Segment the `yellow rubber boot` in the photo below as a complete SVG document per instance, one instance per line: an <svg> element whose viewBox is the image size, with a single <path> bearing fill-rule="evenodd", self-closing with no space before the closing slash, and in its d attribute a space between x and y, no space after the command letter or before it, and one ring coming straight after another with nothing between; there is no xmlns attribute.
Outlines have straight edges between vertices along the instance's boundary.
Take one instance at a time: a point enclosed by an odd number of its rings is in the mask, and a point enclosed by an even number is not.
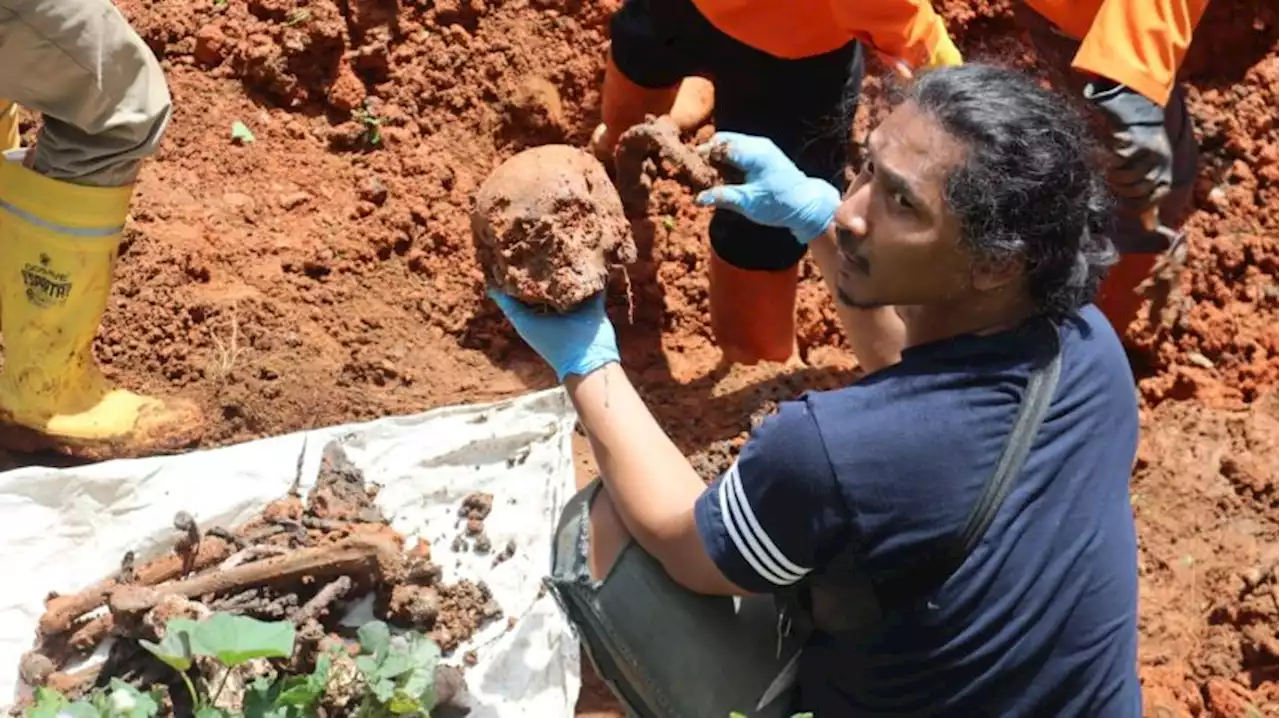
<svg viewBox="0 0 1280 718"><path fill-rule="evenodd" d="M53 450L91 460L137 456L183 449L201 436L203 421L197 406L186 401L168 402L108 387L92 356L92 343L107 304L120 237L133 189L86 187L50 179L10 161L0 162L0 304L6 356L0 375L0 444L15 451Z"/></svg>
<svg viewBox="0 0 1280 718"><path fill-rule="evenodd" d="M18 148L20 143L19 128L18 105L8 100L0 99L0 152Z"/></svg>

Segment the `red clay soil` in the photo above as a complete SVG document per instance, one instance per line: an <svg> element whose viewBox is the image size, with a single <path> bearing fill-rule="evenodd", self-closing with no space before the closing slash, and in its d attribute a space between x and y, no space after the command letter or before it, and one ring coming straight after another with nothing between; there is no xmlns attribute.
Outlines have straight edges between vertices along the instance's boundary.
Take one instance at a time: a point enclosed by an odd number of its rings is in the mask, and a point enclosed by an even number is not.
<svg viewBox="0 0 1280 718"><path fill-rule="evenodd" d="M110 378L136 389L184 393L202 403L211 420L204 446L463 402L495 400L555 381L484 297L468 220L473 195L488 173L519 150L551 142L584 147L597 120L608 17L616 2L563 0L118 0L167 67L177 110L162 150L143 172L114 293L96 349ZM1150 716L1277 716L1277 9L1271 0L1211 4L1186 65L1202 152L1182 317L1169 330L1130 329L1144 405L1144 441L1133 489L1142 551L1142 671ZM628 322L626 287L611 287L624 362L660 420L709 477L726 464L745 438L753 411L808 387L837 385L854 375L831 307L811 264L803 267L799 323L805 371L763 366L718 373L708 323L706 212L673 180L653 185L649 218L632 223L640 258L628 267L635 311ZM965 55L1035 63L1019 38L1006 3L939 2ZM583 710L612 711L598 684L588 681ZM230 126L244 122L257 141L234 144Z"/></svg>

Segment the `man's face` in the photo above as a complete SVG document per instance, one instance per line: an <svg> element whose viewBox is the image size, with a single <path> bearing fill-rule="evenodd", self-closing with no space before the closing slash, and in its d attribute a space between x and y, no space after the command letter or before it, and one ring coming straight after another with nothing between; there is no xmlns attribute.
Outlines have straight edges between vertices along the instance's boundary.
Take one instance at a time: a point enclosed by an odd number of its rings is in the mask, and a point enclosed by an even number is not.
<svg viewBox="0 0 1280 718"><path fill-rule="evenodd" d="M969 257L959 245L959 223L945 206L943 195L948 174L964 161L965 147L934 120L909 103L900 106L869 135L865 163L849 188L836 215L840 267L837 298L846 305L860 307L923 305L946 302L960 297L971 290Z"/></svg>

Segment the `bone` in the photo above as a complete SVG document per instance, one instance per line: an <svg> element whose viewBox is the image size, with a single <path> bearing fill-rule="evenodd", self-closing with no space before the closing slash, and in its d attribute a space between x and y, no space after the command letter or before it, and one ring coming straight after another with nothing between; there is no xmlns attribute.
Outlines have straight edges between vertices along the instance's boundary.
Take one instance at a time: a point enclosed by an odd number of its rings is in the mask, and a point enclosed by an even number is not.
<svg viewBox="0 0 1280 718"><path fill-rule="evenodd" d="M121 587L116 580L106 580L74 594L54 597L47 601L45 614L41 618L38 625L40 634L47 636L63 633L71 629L81 616L105 605L114 591ZM159 558L135 568L133 586L149 586L169 581L180 576L183 569L183 558L171 554ZM191 570L198 571L226 559L230 552L230 546L219 538L202 539Z"/></svg>
<svg viewBox="0 0 1280 718"><path fill-rule="evenodd" d="M355 536L330 546L296 550L288 555L268 559L179 581L170 582L152 587L121 586L110 594L109 605L113 613L129 614L150 610L166 595L176 595L188 598L229 593L264 585L285 583L309 577L313 580L329 579L343 575L367 576L374 582L396 575L403 570L403 561L398 545L392 539Z"/></svg>
<svg viewBox="0 0 1280 718"><path fill-rule="evenodd" d="M256 545L247 547L233 554L219 565L219 570L225 570L267 558L283 555L288 553L290 549L284 547L267 545Z"/></svg>
<svg viewBox="0 0 1280 718"><path fill-rule="evenodd" d="M67 645L74 652L78 654L90 652L95 648L114 630L115 624L114 616L108 613L94 618L73 631L70 635Z"/></svg>
<svg viewBox="0 0 1280 718"><path fill-rule="evenodd" d="M341 600L352 588L354 584L349 576L341 576L324 587L310 600L305 603L290 619L296 624L301 625L310 620L318 619L321 613L327 610L331 604Z"/></svg>
<svg viewBox="0 0 1280 718"><path fill-rule="evenodd" d="M618 190L628 217L642 217L646 211L652 179L646 169L648 163L661 164L675 180L695 191L708 189L724 181L736 184L742 181L742 173L726 162L723 148L714 148L705 158L682 142L678 129L669 118L648 116L645 122L630 128L620 136L614 153Z"/></svg>

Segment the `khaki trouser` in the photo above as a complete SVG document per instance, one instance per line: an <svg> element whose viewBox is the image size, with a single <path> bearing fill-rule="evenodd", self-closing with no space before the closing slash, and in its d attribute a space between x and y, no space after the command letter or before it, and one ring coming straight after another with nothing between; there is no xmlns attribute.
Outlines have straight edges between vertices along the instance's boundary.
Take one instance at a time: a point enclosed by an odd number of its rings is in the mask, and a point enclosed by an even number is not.
<svg viewBox="0 0 1280 718"><path fill-rule="evenodd" d="M51 178L90 186L122 186L134 182L141 160L155 153L171 114L171 98L157 58L109 0L0 0L0 105L0 142L5 142L5 118L13 113L12 103L43 114L43 126L36 139L32 161L34 170Z"/></svg>

